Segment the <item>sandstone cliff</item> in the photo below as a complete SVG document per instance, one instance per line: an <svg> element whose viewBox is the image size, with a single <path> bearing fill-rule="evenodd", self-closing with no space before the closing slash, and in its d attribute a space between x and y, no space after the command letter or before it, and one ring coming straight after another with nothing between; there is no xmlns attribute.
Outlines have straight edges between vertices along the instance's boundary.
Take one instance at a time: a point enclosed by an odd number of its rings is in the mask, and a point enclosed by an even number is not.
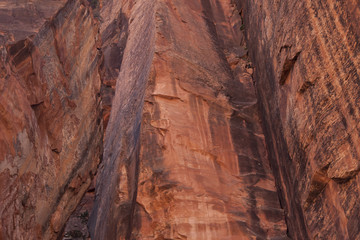
<svg viewBox="0 0 360 240"><path fill-rule="evenodd" d="M104 1L102 32L104 50L104 78L113 85L116 78L116 91L105 136L103 161L97 181L96 200L90 226L94 239L214 239L286 238L286 227L283 212L279 203L273 177L268 164L266 148L257 110L257 103L251 76L252 71L241 31L241 18L235 5L226 1Z"/></svg>
<svg viewBox="0 0 360 240"><path fill-rule="evenodd" d="M214 0L29 0L0 0L0 239L60 239L70 214L76 220L80 214L78 205L96 175L94 206L90 217L89 228L92 239L300 239L360 239L359 172L359 101L360 4L355 0L344 1ZM89 194L83 200L90 209L93 196Z"/></svg>
<svg viewBox="0 0 360 240"><path fill-rule="evenodd" d="M0 94L0 239L55 239L91 182L91 178L96 171L102 151L102 124L100 100L100 79L98 71L99 58L97 48L98 28L85 2L70 0L65 5L65 1L20 1L15 3L11 1L1 1L0 7L3 14L1 20L1 69ZM3 22L8 19L9 23Z"/></svg>
<svg viewBox="0 0 360 240"><path fill-rule="evenodd" d="M290 236L296 239L360 239L360 219L359 191L360 177L359 113L360 27L360 6L358 1L337 1L333 0L321 1L238 1L238 7L244 12L245 30L249 45L250 55L255 65L255 79L267 143L270 154L271 164L284 208L286 213Z"/></svg>

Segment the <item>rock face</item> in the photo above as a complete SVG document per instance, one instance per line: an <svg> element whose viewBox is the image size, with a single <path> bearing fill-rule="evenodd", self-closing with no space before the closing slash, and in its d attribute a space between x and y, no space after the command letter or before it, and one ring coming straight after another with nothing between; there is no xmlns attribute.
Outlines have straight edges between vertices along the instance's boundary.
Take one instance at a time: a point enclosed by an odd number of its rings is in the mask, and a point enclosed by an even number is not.
<svg viewBox="0 0 360 240"><path fill-rule="evenodd" d="M286 239L286 228L283 211L280 206L273 177L269 167L264 137L259 119L256 96L253 88L251 63L247 59L244 38L241 32L241 19L235 5L228 1L104 1L102 11L103 23L101 27L104 57L102 81L110 84L105 89L112 89L116 81L116 90L105 138L104 157L97 180L96 200L90 226L93 239L244 239L267 238ZM111 98L110 92L103 91L104 96Z"/></svg>
<svg viewBox="0 0 360 240"><path fill-rule="evenodd" d="M102 150L102 126L100 94L100 79L98 71L99 59L97 47L98 27L86 2L72 0L66 1L0 1L1 15L0 22L1 30L0 126L0 239L56 239L68 217L75 208L88 187L97 168ZM45 22L49 16L53 16L49 21Z"/></svg>
<svg viewBox="0 0 360 240"><path fill-rule="evenodd" d="M42 26L46 20L50 20L50 18L54 16L57 11L64 6L67 1L68 0L0 0L0 40L8 39L14 42L22 40L28 37L37 33Z"/></svg>
<svg viewBox="0 0 360 240"><path fill-rule="evenodd" d="M243 12L250 55L255 65L255 79L261 110L261 116L264 121L265 133L270 154L271 164L285 210L290 236L295 239L360 239L359 173L360 166L359 121L360 80L359 76L360 62L360 25L360 6L358 1L269 1L265 0L247 1L238 1L238 6Z"/></svg>
<svg viewBox="0 0 360 240"><path fill-rule="evenodd" d="M88 220L88 214L93 205L89 226L92 239L157 239L235 240L242 239L360 239L360 175L360 124L360 76L360 3L355 0L345 1L211 0L0 0L0 239L60 239L65 230L70 237L88 232L85 226L78 230L73 226ZM94 188L83 198L97 171L94 202Z"/></svg>

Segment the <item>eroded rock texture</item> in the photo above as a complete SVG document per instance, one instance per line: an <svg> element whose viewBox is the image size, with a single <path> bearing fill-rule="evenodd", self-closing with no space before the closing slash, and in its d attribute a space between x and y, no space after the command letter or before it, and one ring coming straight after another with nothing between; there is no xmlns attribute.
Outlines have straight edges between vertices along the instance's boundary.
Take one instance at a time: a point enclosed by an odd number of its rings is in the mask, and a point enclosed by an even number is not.
<svg viewBox="0 0 360 240"><path fill-rule="evenodd" d="M238 6L243 12L251 57L256 66L255 77L267 141L271 154L271 163L286 213L290 235L295 239L360 239L359 170L360 151L359 136L359 108L360 30L360 6L357 0L343 1L328 0L324 1L270 1L266 0L246 1L237 0Z"/></svg>
<svg viewBox="0 0 360 240"><path fill-rule="evenodd" d="M3 40L4 38L15 42L26 38L31 35L36 34L42 26L46 20L50 20L54 16L58 10L64 6L67 0L12 0L14 1L6 0L0 0L0 39Z"/></svg>
<svg viewBox="0 0 360 240"><path fill-rule="evenodd" d="M0 239L55 239L91 182L91 178L96 171L102 149L102 124L100 100L100 79L98 71L99 60L97 47L98 29L86 1L71 0L67 1L0 1L1 46L0 113Z"/></svg>
<svg viewBox="0 0 360 240"><path fill-rule="evenodd" d="M95 201L90 220L89 228L93 239L194 239L198 240L245 239L360 239L359 170L359 133L360 5L357 0L341 1L225 0L0 0L0 239L60 239L66 221L74 210L67 232L71 232L71 225L89 217L83 213L92 207L93 191L79 203L92 181L102 158L96 183Z"/></svg>
<svg viewBox="0 0 360 240"><path fill-rule="evenodd" d="M246 56L247 52L241 30L241 19L236 6L229 1L151 1L109 1L103 1L102 17L104 21L101 27L104 57L102 77L109 89L113 88L116 80L116 89L105 137L104 157L97 180L96 200L90 226L93 239L261 239L270 238L283 239L287 238L283 211L280 207L273 177L268 164L265 142L258 115L257 102L251 76L253 70ZM112 96L105 89L104 96Z"/></svg>

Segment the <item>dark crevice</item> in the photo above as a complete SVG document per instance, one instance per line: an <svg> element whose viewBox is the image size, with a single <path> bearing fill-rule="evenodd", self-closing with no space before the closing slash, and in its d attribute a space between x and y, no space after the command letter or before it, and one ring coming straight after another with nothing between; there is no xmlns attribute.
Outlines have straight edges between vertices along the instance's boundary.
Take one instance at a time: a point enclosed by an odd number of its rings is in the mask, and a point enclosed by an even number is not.
<svg viewBox="0 0 360 240"><path fill-rule="evenodd" d="M289 154L288 147L284 138L282 127L278 120L274 121L274 115L277 120L280 117L279 108L275 108L268 102L272 99L277 80L281 84L285 84L286 80L294 67L300 53L295 54L295 57L288 57L286 62L278 75L272 67L272 59L264 49L272 49L266 43L259 49L259 41L250 38L262 37L257 31L261 28L261 24L260 19L255 19L249 13L253 12L252 6L248 1L234 0L239 10L242 10L244 18L246 42L249 49L249 54L250 58L255 65L256 70L254 76L254 83L260 111L260 115L268 153L270 161L270 168L272 169L280 202L285 214L285 221L287 225L287 234L289 238L300 239L310 239L301 206L291 199L298 194L291 179L293 179L289 172L290 166L293 161ZM286 43L281 50L287 51L292 46ZM261 14L263 10L260 4L258 10Z"/></svg>
<svg viewBox="0 0 360 240"><path fill-rule="evenodd" d="M300 52L297 52L294 57L290 58L286 57L286 58L283 65L282 69L279 83L280 85L284 85L287 79L297 60L300 54Z"/></svg>
<svg viewBox="0 0 360 240"><path fill-rule="evenodd" d="M305 81L299 90L300 93L302 94L311 87L315 85L314 82L309 81Z"/></svg>
<svg viewBox="0 0 360 240"><path fill-rule="evenodd" d="M326 166L322 169L314 174L311 181L309 193L307 198L305 201L304 209L306 210L323 191L330 180L331 179L327 177L327 171L330 165L329 163L327 166Z"/></svg>

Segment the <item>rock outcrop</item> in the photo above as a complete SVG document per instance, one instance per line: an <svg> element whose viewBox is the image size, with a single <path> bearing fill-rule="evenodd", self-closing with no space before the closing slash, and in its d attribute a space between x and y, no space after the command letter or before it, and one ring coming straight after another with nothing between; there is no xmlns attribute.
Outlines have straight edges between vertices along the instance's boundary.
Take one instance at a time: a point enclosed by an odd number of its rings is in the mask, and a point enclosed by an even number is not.
<svg viewBox="0 0 360 240"><path fill-rule="evenodd" d="M87 189L96 170L102 153L102 125L100 91L98 40L98 26L86 1L71 0L67 1L0 1L1 15L0 21L1 31L0 126L0 239L56 239L70 215Z"/></svg>
<svg viewBox="0 0 360 240"><path fill-rule="evenodd" d="M107 83L107 89L112 89L116 82L116 90L105 138L103 162L97 179L95 208L91 217L90 229L93 239L241 239L269 238L286 239L286 226L283 212L280 206L273 177L269 167L264 137L260 123L256 98L251 75L253 70L246 56L247 52L241 29L242 22L235 5L228 1L145 1L104 1L101 15L104 21L101 27L104 54L103 81ZM109 91L102 94L111 99Z"/></svg>
<svg viewBox="0 0 360 240"><path fill-rule="evenodd" d="M243 12L246 36L251 58L255 65L255 79L269 152L274 174L281 198L282 205L285 209L290 236L295 239L360 239L359 172L360 168L359 119L360 80L359 76L360 62L360 25L360 6L358 1L337 1L333 0L319 1L269 1L265 0L247 1L237 0L238 6Z"/></svg>

